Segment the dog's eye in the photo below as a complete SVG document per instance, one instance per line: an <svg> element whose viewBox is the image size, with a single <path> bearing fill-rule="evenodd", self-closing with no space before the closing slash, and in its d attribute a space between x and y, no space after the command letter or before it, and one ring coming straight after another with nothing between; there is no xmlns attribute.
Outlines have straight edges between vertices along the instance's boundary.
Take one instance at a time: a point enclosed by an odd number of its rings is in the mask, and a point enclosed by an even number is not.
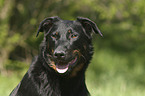
<svg viewBox="0 0 145 96"><path fill-rule="evenodd" d="M55 33L50 36L55 39L57 39L59 37L58 32Z"/></svg>
<svg viewBox="0 0 145 96"><path fill-rule="evenodd" d="M71 38L77 38L79 36L77 34L73 34L72 33Z"/></svg>

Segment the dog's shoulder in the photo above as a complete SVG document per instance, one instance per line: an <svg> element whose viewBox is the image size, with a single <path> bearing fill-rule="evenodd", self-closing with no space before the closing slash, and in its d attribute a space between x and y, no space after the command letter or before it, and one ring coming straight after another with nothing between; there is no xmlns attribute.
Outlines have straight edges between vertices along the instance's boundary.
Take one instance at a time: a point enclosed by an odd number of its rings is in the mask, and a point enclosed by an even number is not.
<svg viewBox="0 0 145 96"><path fill-rule="evenodd" d="M24 76L22 80L21 81L17 86L12 92L10 95L11 96L38 96L38 92L36 87L34 86L36 85L33 81L31 77L29 76L28 71Z"/></svg>

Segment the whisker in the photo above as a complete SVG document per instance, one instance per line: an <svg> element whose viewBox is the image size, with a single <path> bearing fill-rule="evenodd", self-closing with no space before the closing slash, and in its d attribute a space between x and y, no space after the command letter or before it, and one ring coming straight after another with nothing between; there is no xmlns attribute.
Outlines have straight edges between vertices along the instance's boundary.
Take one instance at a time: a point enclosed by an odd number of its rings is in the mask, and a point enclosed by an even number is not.
<svg viewBox="0 0 145 96"><path fill-rule="evenodd" d="M80 55L84 58L85 61L87 61L87 60L83 54Z"/></svg>

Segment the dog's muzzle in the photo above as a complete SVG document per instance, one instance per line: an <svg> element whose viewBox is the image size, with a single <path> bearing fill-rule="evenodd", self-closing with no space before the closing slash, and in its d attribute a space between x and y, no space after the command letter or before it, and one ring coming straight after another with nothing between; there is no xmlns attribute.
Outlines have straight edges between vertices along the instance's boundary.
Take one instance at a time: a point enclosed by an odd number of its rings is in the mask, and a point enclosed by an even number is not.
<svg viewBox="0 0 145 96"><path fill-rule="evenodd" d="M51 59L51 63L48 65L56 71L56 72L61 73L65 73L70 69L74 67L77 63L80 56L79 51L75 50L74 49L72 56L71 55L72 58L67 60L63 59L65 58L65 54L64 56L63 52L59 52L59 55L58 53L56 54L55 52L54 57L55 58Z"/></svg>
<svg viewBox="0 0 145 96"><path fill-rule="evenodd" d="M71 60L72 61L66 62L61 62L61 61L56 63L56 71L59 73L64 73L68 70L70 66L74 65L77 61L77 55L76 57Z"/></svg>

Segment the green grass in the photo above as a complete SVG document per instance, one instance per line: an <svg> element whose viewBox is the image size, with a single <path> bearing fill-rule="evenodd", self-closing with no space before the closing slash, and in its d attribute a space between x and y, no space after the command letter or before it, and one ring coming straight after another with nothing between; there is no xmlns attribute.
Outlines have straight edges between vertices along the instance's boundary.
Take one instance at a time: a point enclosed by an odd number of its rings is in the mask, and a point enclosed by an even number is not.
<svg viewBox="0 0 145 96"><path fill-rule="evenodd" d="M9 96L10 92L12 91L14 87L17 87L15 86L19 83L20 79L16 76L10 76L8 77L4 76L0 76L0 96Z"/></svg>
<svg viewBox="0 0 145 96"><path fill-rule="evenodd" d="M17 71L9 72L9 74L5 75L0 75L0 96L9 96L9 95L12 91L18 84L21 80L23 76L26 72L28 70L26 66L24 67L23 68L23 69ZM12 61L11 64L13 64Z"/></svg>
<svg viewBox="0 0 145 96"><path fill-rule="evenodd" d="M87 86L91 94L91 96L145 96L145 73L143 63L144 61L141 57L130 54L119 54L106 49L107 50L101 50L95 51L95 53L93 57L93 59L87 71L86 75L87 79L86 77Z"/></svg>
<svg viewBox="0 0 145 96"><path fill-rule="evenodd" d="M137 83L136 85L132 80L126 80L126 79L123 75L113 76L105 74L101 74L103 75L97 77L97 75L89 70L88 71L86 75L87 75L87 80L86 78L87 84L87 86L91 94L91 96L145 96L145 87L141 86L140 87ZM91 77L90 74L93 74Z"/></svg>

